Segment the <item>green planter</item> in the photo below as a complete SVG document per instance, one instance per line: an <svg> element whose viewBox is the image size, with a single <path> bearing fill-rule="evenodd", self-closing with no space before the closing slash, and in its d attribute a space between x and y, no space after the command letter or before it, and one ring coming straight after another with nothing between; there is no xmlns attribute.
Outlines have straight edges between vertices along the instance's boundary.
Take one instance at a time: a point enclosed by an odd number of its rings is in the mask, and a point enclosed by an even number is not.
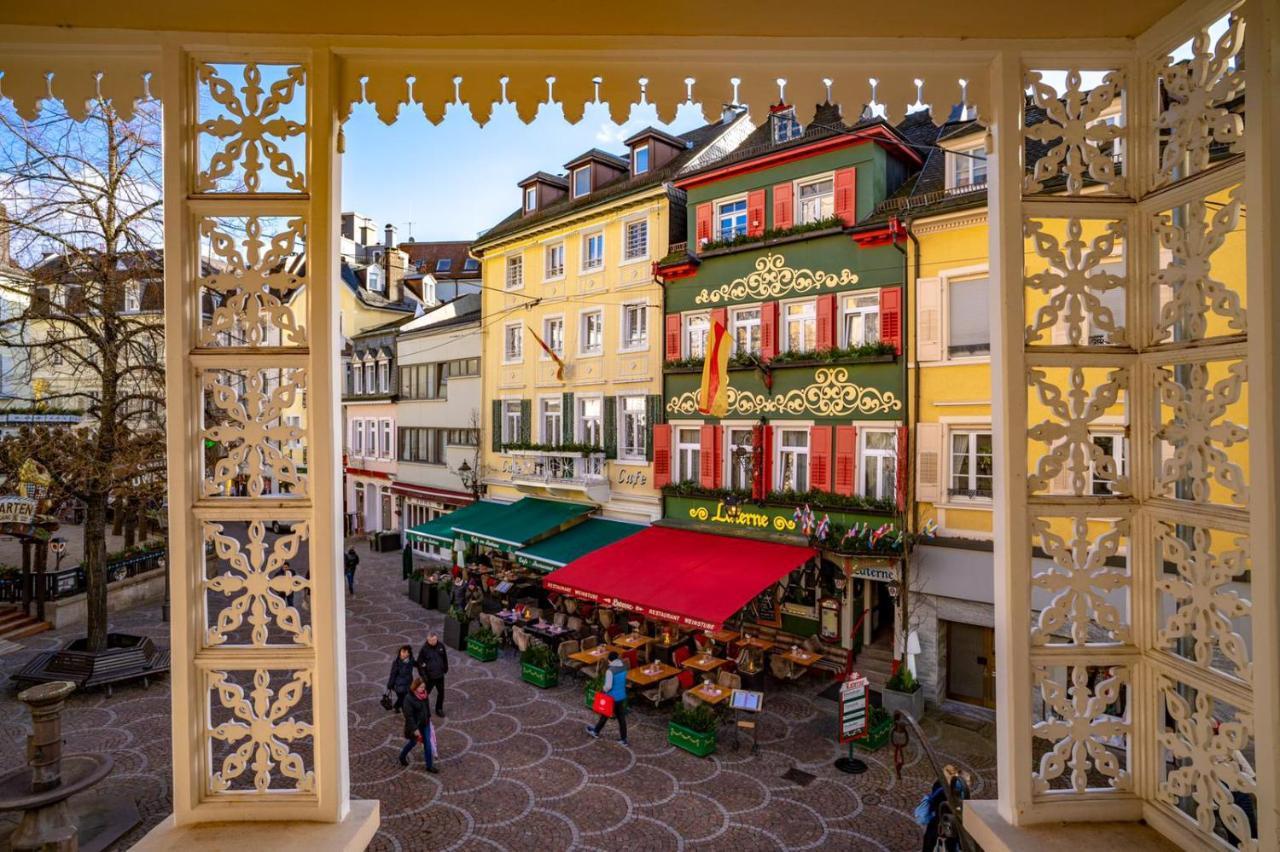
<svg viewBox="0 0 1280 852"><path fill-rule="evenodd" d="M717 741L715 731L703 732L697 732L672 722L668 728L668 743L699 757L704 757L715 751Z"/></svg>
<svg viewBox="0 0 1280 852"><path fill-rule="evenodd" d="M595 696L602 688L603 678L594 678L589 680L584 689L584 705L589 709L594 710L594 702Z"/></svg>
<svg viewBox="0 0 1280 852"><path fill-rule="evenodd" d="M522 663L522 680L544 689L556 686L558 683L559 669L545 669L530 663Z"/></svg>
<svg viewBox="0 0 1280 852"><path fill-rule="evenodd" d="M490 642L486 642L469 637L466 643L466 651L468 655L477 660L483 662L490 662L496 660L498 656L498 648L496 644Z"/></svg>
<svg viewBox="0 0 1280 852"><path fill-rule="evenodd" d="M866 737L852 741L858 748L868 752L878 750L888 743L892 730L893 722L890 716L870 726Z"/></svg>

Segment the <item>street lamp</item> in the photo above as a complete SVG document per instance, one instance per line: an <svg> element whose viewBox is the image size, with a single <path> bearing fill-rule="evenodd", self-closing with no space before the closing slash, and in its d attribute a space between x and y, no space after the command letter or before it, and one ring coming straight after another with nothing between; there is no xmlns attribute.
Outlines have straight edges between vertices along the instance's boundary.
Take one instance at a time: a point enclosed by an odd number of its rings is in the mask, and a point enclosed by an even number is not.
<svg viewBox="0 0 1280 852"><path fill-rule="evenodd" d="M455 472L461 481L465 489L474 494L478 494L477 490L479 477L477 471L471 467L465 458Z"/></svg>

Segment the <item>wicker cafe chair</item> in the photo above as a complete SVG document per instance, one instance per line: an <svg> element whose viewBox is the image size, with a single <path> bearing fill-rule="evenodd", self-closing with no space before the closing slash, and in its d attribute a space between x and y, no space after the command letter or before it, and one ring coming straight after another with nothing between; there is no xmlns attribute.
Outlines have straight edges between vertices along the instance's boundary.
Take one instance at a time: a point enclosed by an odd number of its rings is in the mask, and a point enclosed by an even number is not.
<svg viewBox="0 0 1280 852"><path fill-rule="evenodd" d="M595 647L599 644L599 640L593 636L588 636L581 640L581 650L589 650Z"/></svg>
<svg viewBox="0 0 1280 852"><path fill-rule="evenodd" d="M553 625L560 627L565 627L567 619L567 615L562 612L557 612L553 617Z"/></svg>
<svg viewBox="0 0 1280 852"><path fill-rule="evenodd" d="M718 685L727 689L741 689L742 685L741 676L721 670L718 674L717 681Z"/></svg>
<svg viewBox="0 0 1280 852"><path fill-rule="evenodd" d="M814 634L805 639L803 647L810 652L816 654L824 654L824 650L820 641Z"/></svg>
<svg viewBox="0 0 1280 852"><path fill-rule="evenodd" d="M581 671L584 665L583 663L570 659L570 655L576 653L580 650L579 642L575 640L565 640L560 643L557 651L561 666L575 672Z"/></svg>
<svg viewBox="0 0 1280 852"><path fill-rule="evenodd" d="M512 631L512 637L518 651L522 653L527 650L531 641L531 636L519 627L515 626Z"/></svg>
<svg viewBox="0 0 1280 852"><path fill-rule="evenodd" d="M791 681L795 679L795 675L791 663L779 654L773 654L769 659L771 672L775 678L784 681Z"/></svg>
<svg viewBox="0 0 1280 852"><path fill-rule="evenodd" d="M600 625L608 631L614 625L614 615L612 611L606 608L601 608L598 613L597 618Z"/></svg>
<svg viewBox="0 0 1280 852"><path fill-rule="evenodd" d="M582 618L575 616L571 616L567 618L566 626L570 631L576 634L580 633L583 629L585 624Z"/></svg>
<svg viewBox="0 0 1280 852"><path fill-rule="evenodd" d="M705 702L689 691L685 691L682 695L682 703L685 708L691 710L695 710L699 707L705 705Z"/></svg>
<svg viewBox="0 0 1280 852"><path fill-rule="evenodd" d="M665 702L674 699L679 696L679 681L674 677L670 677L658 683L656 687L641 691L642 695L654 704L655 709Z"/></svg>

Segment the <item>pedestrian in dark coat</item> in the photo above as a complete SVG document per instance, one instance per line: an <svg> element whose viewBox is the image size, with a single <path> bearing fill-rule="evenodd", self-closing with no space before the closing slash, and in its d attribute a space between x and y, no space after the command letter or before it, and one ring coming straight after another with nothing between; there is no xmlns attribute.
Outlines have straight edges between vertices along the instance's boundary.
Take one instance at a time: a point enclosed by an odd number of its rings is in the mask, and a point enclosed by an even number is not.
<svg viewBox="0 0 1280 852"><path fill-rule="evenodd" d="M448 660L446 648L441 641L437 632L431 631L426 642L421 648L417 657L416 663L420 677L425 681L427 691L436 690L435 713L442 718L446 715L444 711L444 693L445 677L448 671Z"/></svg>
<svg viewBox="0 0 1280 852"><path fill-rule="evenodd" d="M415 678L415 666L410 645L403 645L399 650L398 654L392 662L390 673L386 688L396 694L397 699L392 709L397 711L401 710L407 694L410 690L412 683Z"/></svg>
<svg viewBox="0 0 1280 852"><path fill-rule="evenodd" d="M354 595L354 576L359 562L359 558L353 545L347 552L344 557L344 573L349 594Z"/></svg>
<svg viewBox="0 0 1280 852"><path fill-rule="evenodd" d="M423 744L426 770L431 773L439 772L433 765L430 725L431 717L426 687L421 680L415 679L403 705L405 743L398 758L402 766L407 766L409 754L420 739Z"/></svg>

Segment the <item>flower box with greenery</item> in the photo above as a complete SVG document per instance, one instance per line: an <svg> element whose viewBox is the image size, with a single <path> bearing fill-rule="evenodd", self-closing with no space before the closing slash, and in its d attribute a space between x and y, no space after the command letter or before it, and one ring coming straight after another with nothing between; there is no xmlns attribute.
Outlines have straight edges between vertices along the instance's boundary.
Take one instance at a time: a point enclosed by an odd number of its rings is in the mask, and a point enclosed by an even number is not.
<svg viewBox="0 0 1280 852"><path fill-rule="evenodd" d="M501 445L501 452L511 455L542 455L551 454L568 457L583 457L596 454L605 454L605 448L585 443L569 442L558 444L523 442L510 442Z"/></svg>
<svg viewBox="0 0 1280 852"><path fill-rule="evenodd" d="M822 350L781 352L767 361L752 353L735 353L731 355L728 367L731 371L751 369L767 370L784 366L804 367L848 363L890 363L898 358L893 344L882 342L868 344ZM692 373L701 371L704 366L704 357L698 356L668 360L664 362L664 371L673 373L684 372Z"/></svg>
<svg viewBox="0 0 1280 852"><path fill-rule="evenodd" d="M589 709L594 709L594 699L596 694L603 689L604 677L602 674L588 679L584 688L584 704Z"/></svg>
<svg viewBox="0 0 1280 852"><path fill-rule="evenodd" d="M448 611L444 623L444 640L446 645L459 651L466 651L469 628L469 622L464 611L456 607L451 607Z"/></svg>
<svg viewBox="0 0 1280 852"><path fill-rule="evenodd" d="M451 606L452 587L453 587L452 579L447 573L436 583L436 603L435 608L442 613L449 613Z"/></svg>
<svg viewBox="0 0 1280 852"><path fill-rule="evenodd" d="M466 642L466 650L468 655L481 662L490 662L496 660L498 656L498 637L493 631L486 627L482 627L468 634Z"/></svg>
<svg viewBox="0 0 1280 852"><path fill-rule="evenodd" d="M807 505L816 511L824 509L828 510L855 511L891 515L896 513L896 507L893 501L867 498L860 495L845 495L821 491L771 491L763 502L767 504L797 507ZM750 490L703 487L698 480L683 480L662 486L661 490L664 496L715 500L720 501L734 499L744 502L752 502Z"/></svg>
<svg viewBox="0 0 1280 852"><path fill-rule="evenodd" d="M910 714L918 721L922 718L925 707L925 699L921 684L901 660L895 663L895 669L882 691L882 707L889 713L900 710Z"/></svg>
<svg viewBox="0 0 1280 852"><path fill-rule="evenodd" d="M668 729L668 743L700 757L704 757L715 751L717 742L716 735L718 720L714 711L709 707L703 705L693 709L678 705L672 716Z"/></svg>
<svg viewBox="0 0 1280 852"><path fill-rule="evenodd" d="M730 239L714 240L703 243L698 247L698 256L703 257L719 251L753 245L771 243L785 240L789 238L824 231L839 233L844 229L844 223L840 216L833 216L780 229L774 228L765 230L758 234L740 234Z"/></svg>
<svg viewBox="0 0 1280 852"><path fill-rule="evenodd" d="M869 712L867 732L865 737L853 741L854 745L865 751L876 751L888 743L892 729L893 722L891 713L880 707L872 707Z"/></svg>
<svg viewBox="0 0 1280 852"><path fill-rule="evenodd" d="M543 689L557 686L559 677L558 662L556 656L546 644L539 642L533 642L521 653L521 679Z"/></svg>

